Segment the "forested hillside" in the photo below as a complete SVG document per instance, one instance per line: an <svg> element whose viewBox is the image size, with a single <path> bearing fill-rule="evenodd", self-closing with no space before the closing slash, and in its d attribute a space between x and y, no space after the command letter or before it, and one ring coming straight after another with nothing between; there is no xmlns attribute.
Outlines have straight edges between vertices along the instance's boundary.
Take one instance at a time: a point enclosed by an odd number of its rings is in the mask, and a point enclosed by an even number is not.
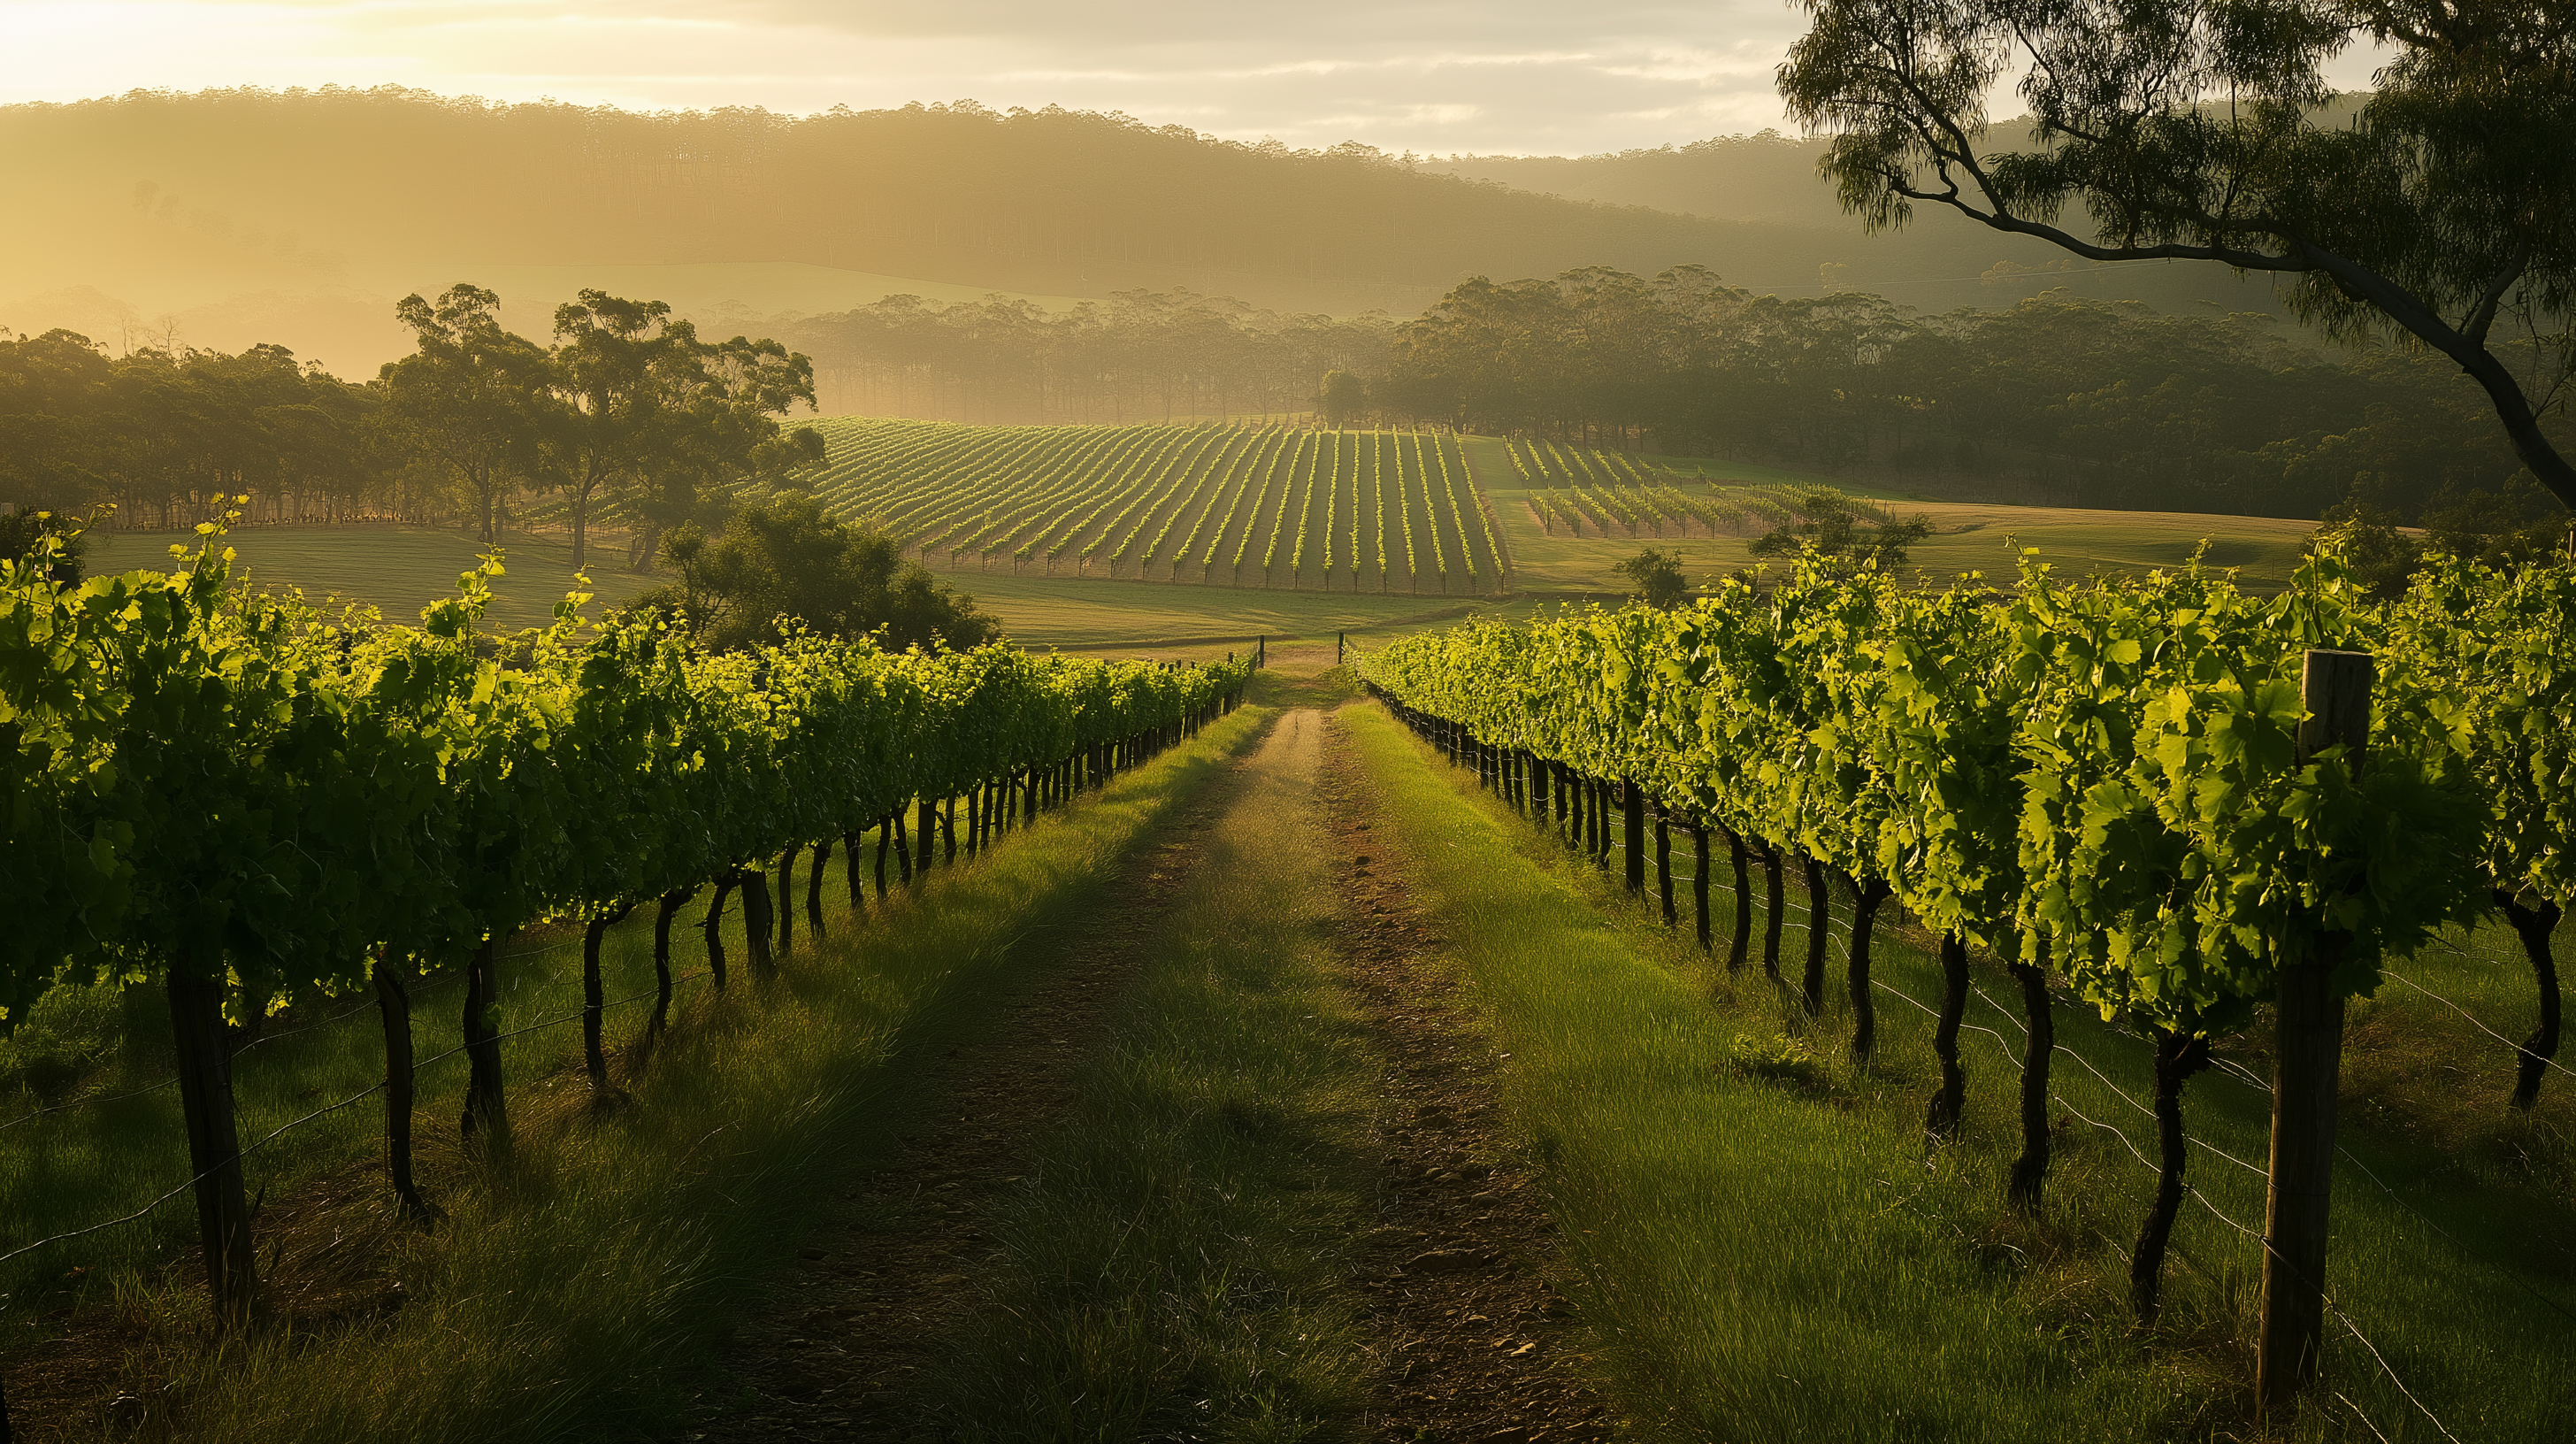
<svg viewBox="0 0 2576 1444"><path fill-rule="evenodd" d="M847 309L853 295L990 289L1058 299L1181 286L1287 312L1413 312L1470 274L1510 278L1603 264L1644 274L1692 263L1758 289L1885 288L1912 305L2010 304L2049 284L2178 308L2206 298L2233 310L2269 306L2269 291L2199 267L2069 273L2050 250L1947 218L1873 241L1841 215L1794 145L1711 141L1709 155L1752 156L1765 179L1733 204L1732 170L1667 190L1699 214L1600 202L1547 167L1598 163L1537 161L1479 180L1353 144L1316 152L1225 142L1115 113L996 111L970 103L796 117L756 109L650 114L550 103L501 105L406 90L216 91L0 107L0 177L18 214L45 219L0 239L0 322L31 332L57 325L231 349L271 341L361 372L402 349L375 302L473 277L512 293L497 268L697 268L656 288L700 317L734 300L757 316ZM632 278L565 274L559 288L634 286ZM1514 186L1565 188L1574 200Z"/></svg>

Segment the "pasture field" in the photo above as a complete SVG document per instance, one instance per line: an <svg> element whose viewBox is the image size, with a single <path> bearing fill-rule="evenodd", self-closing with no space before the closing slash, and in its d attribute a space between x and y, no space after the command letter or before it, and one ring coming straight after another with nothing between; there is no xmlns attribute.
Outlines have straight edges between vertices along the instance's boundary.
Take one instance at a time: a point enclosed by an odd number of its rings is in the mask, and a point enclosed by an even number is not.
<svg viewBox="0 0 2576 1444"><path fill-rule="evenodd" d="M243 528L227 538L238 557L236 574L256 585L298 587L316 604L335 600L377 606L389 621L412 623L423 606L455 594L459 574L473 567L485 548L475 537L455 531L389 527L309 528ZM493 583L494 599L485 621L486 630L505 632L546 624L557 601L575 585L568 547L546 540L515 538L504 542L506 574ZM167 569L171 544L196 545L193 532L101 531L89 534L88 567L93 576L141 568ZM662 580L626 572L616 552L595 548L590 577L595 609L622 604Z"/></svg>
<svg viewBox="0 0 2576 1444"><path fill-rule="evenodd" d="M1666 518L1662 533L1641 509L1633 521L1592 507L1575 516L1577 496L1601 496L1600 483L1579 487L1514 457L1521 443L1471 436L1461 443L1471 471L1487 495L1521 592L1619 592L1625 587L1613 569L1648 545L1678 553L1692 582L1754 563L1746 543L1786 517L1783 504L1802 490L1820 486L1900 517L1921 514L1931 521L1934 535L1912 550L1911 565L1932 581L1975 570L1995 579L2010 577L2018 547L2037 547L2060 574L2129 573L2181 566L2204 540L2210 543L2208 562L2238 570L2240 582L2254 591L2285 586L2314 523L2292 519L1915 500L1822 476L1713 461L1645 456L1639 469L1721 517Z"/></svg>
<svg viewBox="0 0 2576 1444"><path fill-rule="evenodd" d="M1002 620L1008 636L1028 647L1088 648L1180 639L1317 636L1402 623L1434 626L1462 615L1467 598L1184 587L1138 581L1012 575L1002 566L980 570L971 564L938 574ZM260 528L235 533L230 540L254 584L299 587L316 602L332 599L376 605L389 620L410 621L423 606L453 592L458 577L483 550L475 539L454 532L395 528ZM487 629L505 632L543 624L572 581L567 548L550 541L521 538L505 541L507 574L496 582ZM90 566L97 573L166 565L168 545L196 540L185 532L98 532L91 537ZM628 573L613 550L604 550L590 574L596 609L625 602L666 578Z"/></svg>

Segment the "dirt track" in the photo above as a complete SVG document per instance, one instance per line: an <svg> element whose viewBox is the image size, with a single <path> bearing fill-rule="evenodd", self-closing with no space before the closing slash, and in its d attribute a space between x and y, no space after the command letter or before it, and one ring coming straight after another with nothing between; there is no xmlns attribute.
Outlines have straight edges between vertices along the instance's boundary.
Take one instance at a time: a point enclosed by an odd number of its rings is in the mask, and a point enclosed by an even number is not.
<svg viewBox="0 0 2576 1444"><path fill-rule="evenodd" d="M1337 872L1339 980L1363 1011L1381 1093L1375 1113L1380 1167L1373 1232L1347 1288L1377 1381L1362 1433L1385 1440L1575 1441L1607 1437L1611 1411L1591 1386L1586 1337L1556 1287L1553 1229L1527 1178L1510 1169L1497 1108L1497 1059L1438 961L1439 941L1416 911L1399 866L1372 842L1379 823L1346 744L1329 727L1316 813ZM674 1436L689 1441L940 1439L935 1401L918 1384L983 1295L976 1275L995 1263L987 1219L1003 1191L1029 1173L1031 1153L1070 1104L1083 1052L1112 1017L1140 944L1204 859L1197 842L1242 792L1245 761L1182 809L1132 857L1056 973L934 1064L892 1107L904 1118L901 1149L845 1192L736 1335L716 1381Z"/></svg>

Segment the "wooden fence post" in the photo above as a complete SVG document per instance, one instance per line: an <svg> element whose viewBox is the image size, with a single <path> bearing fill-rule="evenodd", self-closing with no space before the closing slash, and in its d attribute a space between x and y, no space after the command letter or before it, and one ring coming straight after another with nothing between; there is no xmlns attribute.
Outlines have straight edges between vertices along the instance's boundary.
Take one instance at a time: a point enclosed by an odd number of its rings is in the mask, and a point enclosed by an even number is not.
<svg viewBox="0 0 2576 1444"><path fill-rule="evenodd" d="M2321 1349L2338 1082L2344 1008L2330 981L2345 937L2322 931L2284 940L2284 959L2278 971L2274 1076L2257 1379L2258 1408L2266 1412L2285 1406L2316 1377ZM2296 737L2300 764L2331 745L2347 748L2347 766L2358 773L2368 729L2373 663L2367 653L2309 650L2303 658L2302 703L2306 715Z"/></svg>

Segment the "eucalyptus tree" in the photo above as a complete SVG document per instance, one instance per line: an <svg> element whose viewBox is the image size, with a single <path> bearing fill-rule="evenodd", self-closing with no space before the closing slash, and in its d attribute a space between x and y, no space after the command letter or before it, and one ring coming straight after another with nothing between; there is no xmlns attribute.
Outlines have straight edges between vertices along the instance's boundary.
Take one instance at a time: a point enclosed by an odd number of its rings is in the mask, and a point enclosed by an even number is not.
<svg viewBox="0 0 2576 1444"><path fill-rule="evenodd" d="M779 418L800 403L811 411L815 398L812 362L774 340L737 337L721 342L694 342L689 365L670 364L660 431L653 446L614 488L639 525L632 555L637 570L650 570L667 536L686 525L720 526L746 485L775 490L796 470L823 460L822 438L808 427L787 431Z"/></svg>
<svg viewBox="0 0 2576 1444"><path fill-rule="evenodd" d="M2294 308L2341 340L2388 334L2447 356L2482 388L2521 462L2562 501L2576 508L2576 468L2541 429L2576 366L2576 31L2558 5L2532 0L2193 0L2151 6L2107 0L1803 0L1813 22L1779 71L1778 86L1797 120L1832 139L1820 166L1872 230L1906 225L1917 205L1944 206L2002 232L2034 236L2096 261L2194 259L2288 277ZM2371 92L2354 103L2329 89L2323 67L2361 43L2388 53ZM2000 93L2028 106L2027 136L2007 136L1987 112Z"/></svg>
<svg viewBox="0 0 2576 1444"><path fill-rule="evenodd" d="M701 346L690 323L671 319L668 302L628 300L587 288L554 311L554 345L547 358L546 386L554 405L544 410L538 450L545 479L565 493L572 526L572 568L585 565L588 525L594 503L614 479L638 473L674 440L673 404L705 384Z"/></svg>
<svg viewBox="0 0 2576 1444"><path fill-rule="evenodd" d="M542 422L547 356L541 348L501 326L497 293L461 282L432 302L415 293L396 304L397 319L416 334L416 351L382 368L383 422L395 447L430 458L449 471L475 495L481 540L498 541L500 502L531 468Z"/></svg>

